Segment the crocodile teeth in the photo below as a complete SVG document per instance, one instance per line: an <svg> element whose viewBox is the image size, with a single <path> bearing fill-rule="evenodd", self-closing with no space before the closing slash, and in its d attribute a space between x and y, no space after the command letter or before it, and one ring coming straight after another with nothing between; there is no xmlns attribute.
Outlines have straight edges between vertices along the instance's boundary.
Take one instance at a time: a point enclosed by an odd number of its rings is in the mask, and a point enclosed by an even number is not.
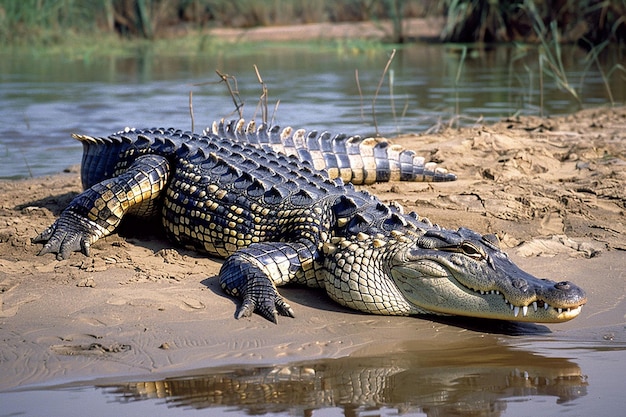
<svg viewBox="0 0 626 417"><path fill-rule="evenodd" d="M480 293L482 295L486 295L490 294L495 295L499 295L501 294L499 290L474 290ZM505 302L509 302L506 300L505 298Z"/></svg>
<svg viewBox="0 0 626 417"><path fill-rule="evenodd" d="M523 306L522 308L522 312L523 316L527 316L528 310L528 306Z"/></svg>
<svg viewBox="0 0 626 417"><path fill-rule="evenodd" d="M535 312L537 311L538 307L537 302L535 301L531 304L533 304L533 308Z"/></svg>
<svg viewBox="0 0 626 417"><path fill-rule="evenodd" d="M544 303L544 309L547 310L548 310L549 306L550 307L548 303Z"/></svg>
<svg viewBox="0 0 626 417"><path fill-rule="evenodd" d="M557 310L559 314L561 314L563 310L562 308L558 308Z"/></svg>
<svg viewBox="0 0 626 417"><path fill-rule="evenodd" d="M520 308L517 306L515 306L513 311L514 315L514 317L517 317L519 314Z"/></svg>

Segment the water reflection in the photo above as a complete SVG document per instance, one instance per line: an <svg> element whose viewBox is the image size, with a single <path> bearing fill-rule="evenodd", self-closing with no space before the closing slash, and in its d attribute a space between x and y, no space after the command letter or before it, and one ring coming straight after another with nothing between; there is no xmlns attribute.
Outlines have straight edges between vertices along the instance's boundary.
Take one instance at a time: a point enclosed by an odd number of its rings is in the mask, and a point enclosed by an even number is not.
<svg viewBox="0 0 626 417"><path fill-rule="evenodd" d="M430 342L414 342L394 347L391 353L311 361L279 366L225 368L209 369L189 375L154 381L146 381L100 386L119 403L159 399L168 407L199 409L218 407L237 410L251 415L284 412L294 415L310 416L314 410L331 407L342 409L345 416L370 415L373 410L394 409L398 412L421 412L428 416L500 416L507 408L507 403L530 397L551 397L560 406L586 394L587 381L577 364L565 358L548 357L494 343L492 338L475 338L462 343L440 346Z"/></svg>

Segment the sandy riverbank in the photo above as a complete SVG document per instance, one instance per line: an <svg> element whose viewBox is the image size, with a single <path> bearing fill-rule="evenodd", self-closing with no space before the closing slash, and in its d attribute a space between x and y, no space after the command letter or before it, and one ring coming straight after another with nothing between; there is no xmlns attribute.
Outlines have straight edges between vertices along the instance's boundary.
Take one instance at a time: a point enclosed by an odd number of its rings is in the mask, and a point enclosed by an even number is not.
<svg viewBox="0 0 626 417"><path fill-rule="evenodd" d="M236 301L222 294L215 278L221 263L171 245L159 235L138 225L94 244L91 258L75 253L66 261L57 261L53 255L37 256L40 247L29 240L50 224L81 188L76 167L56 176L0 183L0 389L59 380L69 381L119 375L138 375L236 363L279 363L318 357L338 357L373 348L378 344L417 340L456 341L466 336L468 323L449 324L416 318L371 316L349 311L331 302L322 292L299 288L281 290L296 311L296 319L282 318L276 326L257 316L237 321L233 317ZM626 214L626 108L587 110L571 116L547 119L527 118L428 135L401 137L394 141L430 157L460 176L458 181L444 184L388 183L367 187L385 201L394 200L446 227L466 226L482 232L497 232L513 258L529 272L555 280L568 279L587 289L589 300L580 317L567 323L539 328L584 340L612 337L625 339Z"/></svg>

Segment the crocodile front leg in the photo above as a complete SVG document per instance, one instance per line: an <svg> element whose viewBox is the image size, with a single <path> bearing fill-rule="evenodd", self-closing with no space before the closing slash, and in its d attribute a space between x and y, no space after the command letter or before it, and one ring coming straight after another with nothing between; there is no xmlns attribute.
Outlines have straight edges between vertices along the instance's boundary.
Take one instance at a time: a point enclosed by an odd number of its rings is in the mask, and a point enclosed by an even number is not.
<svg viewBox="0 0 626 417"><path fill-rule="evenodd" d="M296 281L306 283L309 276L308 285L316 286L312 261L314 255L307 244L298 242L268 242L253 244L237 251L226 260L219 273L220 285L225 292L243 300L235 315L237 319L251 316L253 312L257 312L267 319L275 323L279 314L285 316L294 317L294 311L278 292L276 287L287 283Z"/></svg>
<svg viewBox="0 0 626 417"><path fill-rule="evenodd" d="M164 157L157 155L145 155L136 159L130 167L119 176L105 180L93 186L77 196L54 223L32 241L36 243L41 242L45 243L39 254L56 253L59 260L68 258L72 251L80 251L89 256L89 246L99 239L110 234L117 228L125 214L142 203L148 204L157 198L167 183L170 169L168 160Z"/></svg>

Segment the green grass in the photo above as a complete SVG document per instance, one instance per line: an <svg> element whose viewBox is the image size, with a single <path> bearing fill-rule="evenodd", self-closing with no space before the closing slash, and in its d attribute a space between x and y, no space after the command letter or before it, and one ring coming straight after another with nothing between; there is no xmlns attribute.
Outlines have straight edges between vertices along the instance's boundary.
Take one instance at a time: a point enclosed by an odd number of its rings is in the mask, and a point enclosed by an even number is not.
<svg viewBox="0 0 626 417"><path fill-rule="evenodd" d="M148 40L139 38L121 39L116 34L91 34L81 35L74 33L68 33L62 43L49 44L45 43L38 43L29 45L19 44L0 45L0 53L26 53L40 56L49 55L63 55L69 59L87 60L100 56L136 56L138 51L148 50L160 56L184 56L228 54L230 56L247 55L258 51L259 43L252 41L231 41L197 32L181 37L165 39ZM349 40L340 39L338 40L320 40L300 41L300 40L263 43L264 50L279 49L286 49L307 51L312 54L321 53L336 53L338 57L375 55L384 50L388 50L390 46L376 40L363 40L359 39Z"/></svg>
<svg viewBox="0 0 626 417"><path fill-rule="evenodd" d="M99 17L104 14L105 0L96 0L87 2L79 0L4 0L0 5L0 43L11 45L24 45L47 46L64 43L66 39L79 33L84 34L93 33L98 31L96 27Z"/></svg>

